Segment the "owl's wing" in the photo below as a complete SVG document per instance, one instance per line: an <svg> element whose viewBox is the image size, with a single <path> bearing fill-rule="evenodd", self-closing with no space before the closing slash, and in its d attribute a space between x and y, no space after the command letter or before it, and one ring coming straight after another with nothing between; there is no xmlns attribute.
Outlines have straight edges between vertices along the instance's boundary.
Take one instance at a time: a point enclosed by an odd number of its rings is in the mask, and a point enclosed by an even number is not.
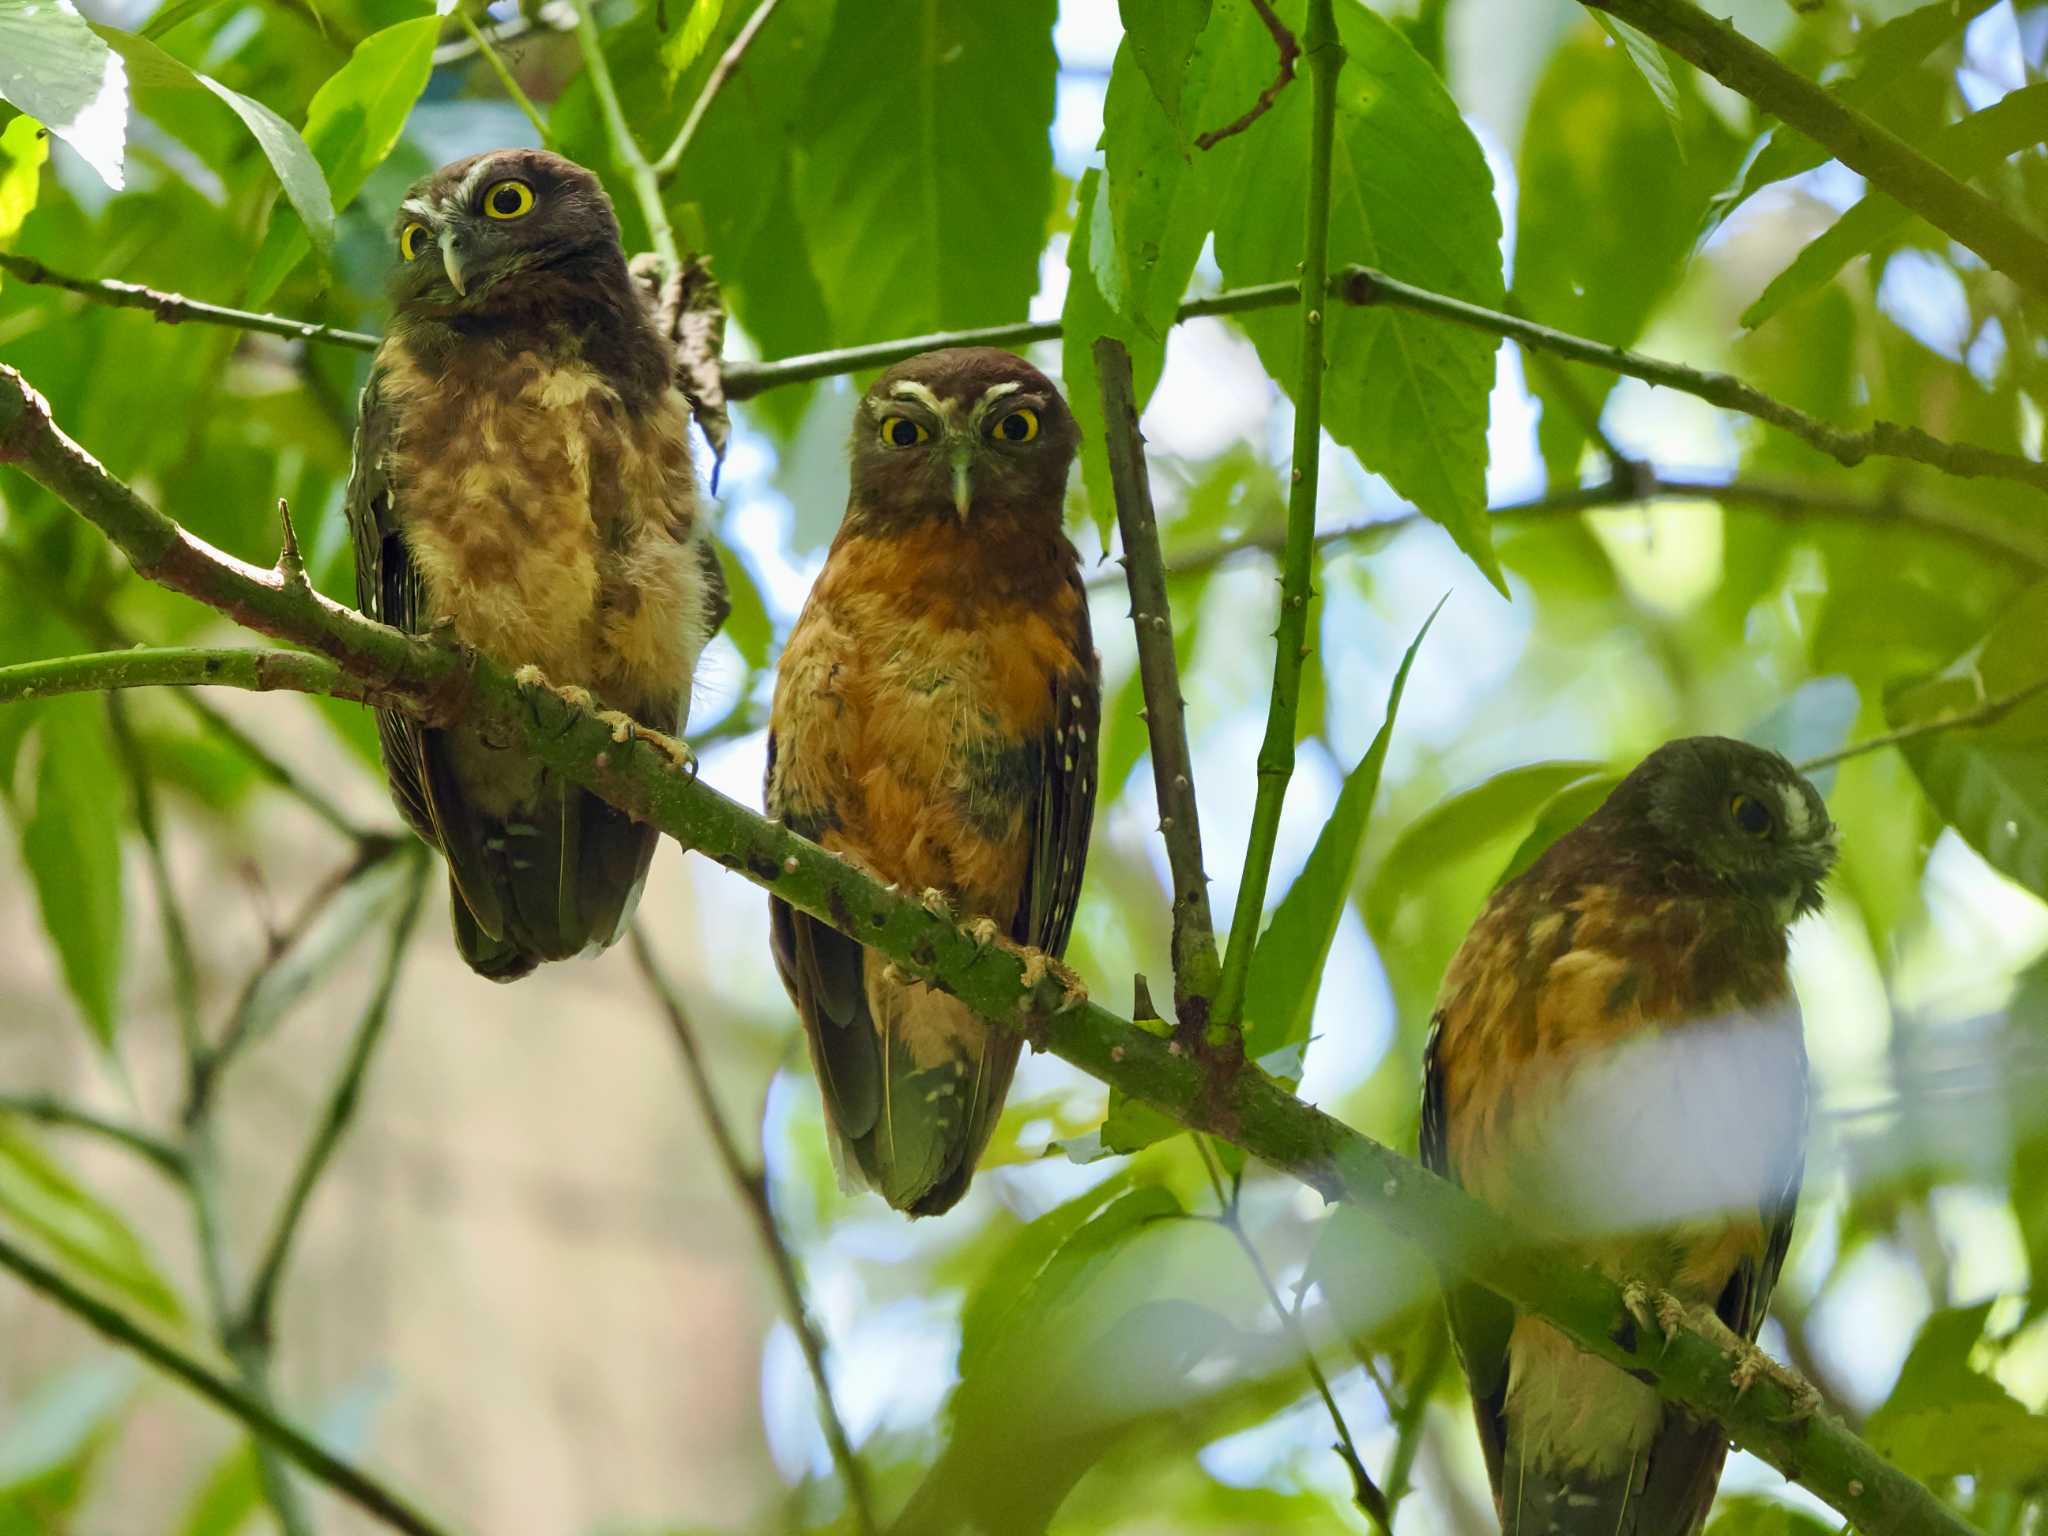
<svg viewBox="0 0 2048 1536"><path fill-rule="evenodd" d="M392 408L380 392L382 368L374 365L361 397L345 505L353 545L358 607L368 617L412 633L422 628L425 604L419 577L400 533L386 461L392 430ZM390 791L404 819L429 845L442 846L427 792L421 729L414 718L402 711L378 710L376 720Z"/></svg>
<svg viewBox="0 0 2048 1536"><path fill-rule="evenodd" d="M1454 1343L1470 1387L1479 1438L1493 1488L1499 1489L1506 1434L1505 1403L1508 1381L1508 1347L1514 1324L1514 1309L1494 1293L1473 1284L1447 1284L1445 1289L1447 1316ZM1462 1184L1450 1156L1448 1140L1448 1066L1442 1049L1447 1013L1441 1009L1434 1016L1425 1047L1419 1157L1426 1168L1455 1184Z"/></svg>
<svg viewBox="0 0 2048 1536"><path fill-rule="evenodd" d="M1022 901L1011 925L1012 938L1056 956L1063 952L1073 927L1089 847L1097 786L1100 688L1084 590L1077 592L1077 627L1072 649L1079 668L1054 675L1052 727L1040 742L1041 769L1030 824L1031 848Z"/></svg>

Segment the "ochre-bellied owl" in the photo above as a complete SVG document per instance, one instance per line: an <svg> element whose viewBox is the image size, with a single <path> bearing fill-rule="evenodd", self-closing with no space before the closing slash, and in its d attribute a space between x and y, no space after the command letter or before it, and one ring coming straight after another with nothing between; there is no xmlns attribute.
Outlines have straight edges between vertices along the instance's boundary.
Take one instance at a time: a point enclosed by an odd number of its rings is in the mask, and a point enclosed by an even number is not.
<svg viewBox="0 0 2048 1536"><path fill-rule="evenodd" d="M1005 351L976 348L931 352L889 368L857 406L851 443L851 493L843 523L779 664L765 792L770 813L872 874L1057 956L1071 932L1089 841L1096 784L1099 681L1077 556L1062 531L1062 497L1079 434L1059 391L1036 369ZM776 901L771 904L773 955L806 1029L841 1169L911 1215L939 1214L961 1198L997 1119L1020 1051L1020 1037L980 1019L954 997L903 977L886 959Z"/></svg>
<svg viewBox="0 0 2048 1536"><path fill-rule="evenodd" d="M1800 1015L1787 975L1788 925L1821 906L1821 885L1835 858L1835 831L1819 793L1780 755L1721 737L1672 741L1643 760L1594 814L1493 895L1447 971L1425 1056L1422 1161L1536 1234L1558 1240L1615 1280L1709 1309L1744 1339L1755 1340L1787 1248L1801 1179L1808 1094ZM1504 1533L1510 1536L1692 1536L1706 1520L1727 1450L1726 1435L1487 1291L1456 1288L1449 1305Z"/></svg>
<svg viewBox="0 0 2048 1536"><path fill-rule="evenodd" d="M724 613L723 583L699 505L688 439L689 408L672 383L673 358L630 277L611 203L591 173L550 152L505 149L452 163L411 188L394 224L393 318L364 390L347 501L361 609L403 630L451 625L454 637L504 665L537 667L556 685L581 687L663 733L684 724L695 660ZM380 711L378 721L389 785L404 818L448 859L456 944L473 970L499 981L613 942L631 914L658 835L506 744L463 728L425 729L406 713Z"/></svg>

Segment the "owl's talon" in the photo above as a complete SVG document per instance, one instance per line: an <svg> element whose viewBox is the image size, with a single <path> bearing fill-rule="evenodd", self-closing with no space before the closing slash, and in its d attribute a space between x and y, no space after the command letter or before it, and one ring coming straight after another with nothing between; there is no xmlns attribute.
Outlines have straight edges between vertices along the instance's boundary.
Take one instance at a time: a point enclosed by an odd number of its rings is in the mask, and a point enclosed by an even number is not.
<svg viewBox="0 0 2048 1536"><path fill-rule="evenodd" d="M1002 936L1001 927L991 918L982 915L966 925L967 931L975 940L978 951L984 954L997 945Z"/></svg>
<svg viewBox="0 0 2048 1536"><path fill-rule="evenodd" d="M614 743L624 745L640 739L643 733L642 728L631 716L617 710L607 710L599 713L596 718L611 728L611 738Z"/></svg>
<svg viewBox="0 0 2048 1536"><path fill-rule="evenodd" d="M1791 1401L1789 1422L1803 1422L1817 1416L1825 1406L1824 1400L1816 1387L1793 1369L1775 1360L1756 1345L1738 1340L1740 1351L1738 1361L1729 1379L1739 1399L1760 1380L1769 1381L1779 1386Z"/></svg>
<svg viewBox="0 0 2048 1536"><path fill-rule="evenodd" d="M933 887L924 890L919 899L921 905L933 915L951 922L954 916L951 905L943 891Z"/></svg>

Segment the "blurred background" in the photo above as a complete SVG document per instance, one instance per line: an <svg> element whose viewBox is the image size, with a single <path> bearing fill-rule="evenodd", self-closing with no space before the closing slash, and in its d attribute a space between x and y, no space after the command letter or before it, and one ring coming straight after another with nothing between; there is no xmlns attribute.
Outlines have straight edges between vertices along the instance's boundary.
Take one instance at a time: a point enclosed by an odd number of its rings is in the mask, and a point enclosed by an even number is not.
<svg viewBox="0 0 2048 1536"><path fill-rule="evenodd" d="M1346 446L1325 438L1321 525L1323 607L1272 893L1292 881L1385 714L1394 667L1433 606L1314 1013L1301 1094L1396 1148L1413 1148L1422 1037L1444 962L1531 827L1585 810L1613 773L1672 735L1727 732L1810 757L2037 675L2048 660L2048 520L2038 491L1875 463L1847 471L1788 437L1673 392L1547 367L1501 345L1484 409L1484 494L1508 596ZM804 1361L747 1206L717 1156L667 1022L625 947L494 990L456 962L435 871L348 1134L315 1191L279 1298L271 1382L287 1412L470 1532L626 1533L850 1529ZM759 1150L828 1355L838 1407L886 1510L974 1482L1034 1481L1057 1533L1366 1529L1319 1397L1231 1233L1203 1220L1135 1226L1030 1311L1056 1232L1136 1190L1214 1213L1205 1166L1186 1136L1104 1157L1104 1087L1049 1057L1026 1058L985 1170L951 1216L914 1225L836 1185L796 1024L769 961L761 894L668 846L640 908L742 1146ZM2030 1288L2048 1248L2048 713L2041 698L1989 730L1856 757L1820 774L1845 850L1827 910L1794 935L1817 1101L1804 1204L1765 1344L1993 1531L2034 1529L2048 1462L2048 1299ZM174 698L69 699L0 712L13 838L0 839L0 1084L174 1132L186 1071L159 884L124 763L144 762L209 1035L241 1018L250 1042L218 1084L219 1230L232 1277L247 1277L378 986L416 863L355 836L395 830L363 709L219 692L204 701L311 794L295 792ZM1874 208L1852 172L1792 157L1740 198L1767 127L1744 101L1680 70L1670 111L1579 6L1558 0L1388 0L1373 7L1439 76L1485 162L1513 301L1537 319L1741 377L1844 425L1884 416L2038 459L2048 344L2011 284L1919 222ZM670 197L684 245L708 247L734 305L731 356L766 357L983 322L1067 313L1077 194L1100 152L1122 26L1110 0L909 9L840 2L773 15L694 146ZM329 266L273 252L290 219L248 134L204 92L141 85L119 193L58 142L8 246L53 268L376 331L391 209L412 179L476 149L538 141L457 16L435 22L426 83L380 155L374 110ZM350 596L341 496L363 353L113 311L0 272L0 354L47 394L66 429L195 532L267 564L286 495L323 591ZM1233 902L1264 712L1292 409L1246 329L1216 317L1175 327L1143 421L1170 563L1216 911ZM269 1521L238 1431L10 1282L0 1285L0 1531L220 1533ZM1415 1257L1255 1164L1244 1172L1242 1225L1314 1342L1366 1468L1412 1457L1401 1532L1491 1529L1478 1445ZM757 805L772 666L845 504L844 435L862 375L741 401L715 504L740 602L700 673L690 721L711 784ZM936 80L939 125L970 122L988 86L922 44L989 24L1039 39L1008 59L1029 133L992 151L986 176L1030 190L1036 267L951 300L931 260L805 222L844 131ZM1870 98L1917 143L2001 105L2009 120L1972 173L2026 219L2041 213L2048 6L1723 0L1743 31L1821 79L1854 78L1882 24L1948 10L1952 23ZM0 1215L204 1353L208 1287L185 1194L123 1147L0 1115ZM1090 570L1105 686L1104 789L1072 961L1107 1005L1128 1009L1133 974L1168 977L1164 871L1122 590L1080 475L1070 525ZM23 478L0 479L0 662L148 640L233 642L223 622L133 579L100 540ZM151 5L84 4L93 21L160 32L163 48L299 123L354 50L425 16L401 0ZM659 148L752 7L675 1L599 11L633 122ZM602 168L642 249L564 14L503 4L475 14L568 153ZM1815 1501L1740 1455L1725 1484L1728 1531L1757 1529ZM1557 493L1647 474L1687 489L1588 512ZM1102 1373L1048 1381L1055 1341L1100 1338ZM320 1531L377 1527L302 1483ZM1210 244L1195 267L1197 293L1237 281ZM1963 1422L2011 1454L1985 1462L1956 1450ZM1055 341L1032 356L1082 397ZM780 111L780 137L718 112ZM1422 161L1400 193L1424 203L1437 165Z"/></svg>

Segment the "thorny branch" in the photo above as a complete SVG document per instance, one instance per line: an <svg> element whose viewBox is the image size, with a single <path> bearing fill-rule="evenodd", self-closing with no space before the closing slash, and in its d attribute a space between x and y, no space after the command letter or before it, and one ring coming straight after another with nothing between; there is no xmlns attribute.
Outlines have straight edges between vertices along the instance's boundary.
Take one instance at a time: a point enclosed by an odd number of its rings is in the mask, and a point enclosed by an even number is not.
<svg viewBox="0 0 2048 1536"><path fill-rule="evenodd" d="M681 998L662 971L642 928L636 922L628 934L634 961L661 1006L680 1051L691 1086L723 1168L748 1211L781 1291L783 1303L813 1382L821 1425L861 1536L874 1536L877 1527L865 1471L846 1431L832 1389L824 1337L810 1309L798 1263L777 1219L764 1163L748 1158L718 1101L697 1037Z"/></svg>
<svg viewBox="0 0 2048 1536"><path fill-rule="evenodd" d="M427 720L461 720L521 744L536 760L837 930L855 935L911 975L947 989L970 1007L1189 1128L1220 1136L1412 1242L1446 1270L1550 1321L1577 1344L1728 1430L1731 1438L1823 1498L1869 1536L1964 1536L1969 1528L1938 1499L1826 1414L1808 1414L1774 1373L1757 1374L1754 1349L1673 1318L1669 1333L1637 1323L1616 1284L1532 1239L1460 1190L1301 1100L1255 1066L1213 1075L1188 1053L1087 1000L1077 978L1040 953L979 939L784 827L768 822L676 768L675 758L647 739L615 739L612 725L549 689L522 687L492 662L380 626L210 548L135 495L61 432L17 372L0 366L0 459L14 463L108 535L143 573L277 638L315 647L355 675L374 678ZM0 1262L99 1326L106 1312L13 1252L0 1249ZM187 1362L130 1326L114 1336L191 1380Z"/></svg>

